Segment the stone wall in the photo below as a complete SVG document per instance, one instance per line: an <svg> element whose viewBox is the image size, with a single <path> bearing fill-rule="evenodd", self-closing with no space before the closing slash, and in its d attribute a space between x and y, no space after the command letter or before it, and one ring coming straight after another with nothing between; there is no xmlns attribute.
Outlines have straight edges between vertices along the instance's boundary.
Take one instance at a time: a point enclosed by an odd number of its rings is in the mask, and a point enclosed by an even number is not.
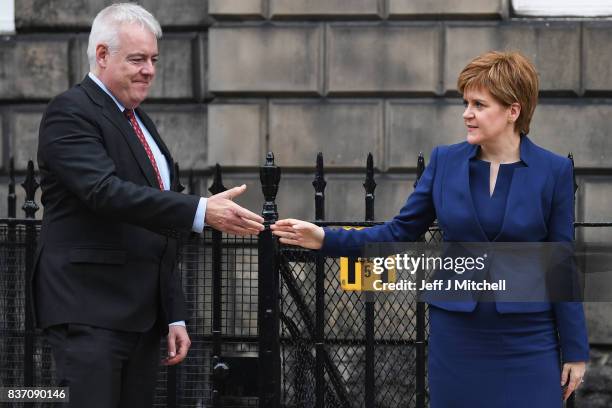
<svg viewBox="0 0 612 408"><path fill-rule="evenodd" d="M372 151L378 171L376 219L386 219L394 215L412 189L418 152L424 152L427 161L434 145L461 141L465 136L461 118L462 106L455 87L456 75L471 58L488 49L519 49L534 60L539 70L542 90L531 133L536 142L560 154L574 153L578 177L577 220L612 221L609 200L612 189L612 101L612 22L603 20L514 19L508 0L231 0L139 1L158 17L165 30L157 79L146 106L184 172L194 171L197 192L206 192L212 168L217 161L224 166L227 187L246 182L250 189L239 201L258 212L263 197L258 187L258 170L266 151L272 150L284 171L278 197L280 216L314 218L313 169L317 152L323 151L327 171L326 212L329 220L358 220L364 216L363 182L366 154ZM7 159L13 155L21 177L28 158L35 158L38 124L48 99L81 80L89 68L85 54L88 28L93 17L110 0L16 0L16 35L0 37L0 217L6 214ZM604 322L612 317L611 304L587 304L591 339L598 349L592 372L609 372L612 328ZM612 239L612 230L580 232L579 238L602 241ZM591 388L586 383L589 401L612 390Z"/></svg>

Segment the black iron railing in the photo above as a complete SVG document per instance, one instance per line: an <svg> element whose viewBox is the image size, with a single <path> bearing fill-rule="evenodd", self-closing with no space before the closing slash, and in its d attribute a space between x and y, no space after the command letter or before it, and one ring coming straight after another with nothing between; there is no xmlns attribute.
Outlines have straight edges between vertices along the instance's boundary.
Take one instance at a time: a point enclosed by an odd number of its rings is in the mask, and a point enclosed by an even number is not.
<svg viewBox="0 0 612 408"><path fill-rule="evenodd" d="M181 234L178 264L190 317L188 324L192 345L188 358L178 367L160 367L155 407L238 407L249 406L272 407L428 407L426 371L428 320L425 303L417 302L416 295L407 291L376 298L372 293L344 291L339 282L339 259L323 257L319 252L279 245L268 229L255 238L234 237L205 227L203 234ZM38 207L34 199L38 187L33 164L29 162L23 187L25 191L24 218L16 218L15 178L11 159L9 176L8 217L0 220L0 387L54 385L54 367L50 352L39 331L33 327L30 298L26 283L31 275L40 222L34 219ZM315 222L328 226L374 226L375 176L372 155L367 158L365 183L365 216L363 221L337 223L325 220L325 186L323 155L318 154L314 182ZM259 175L265 200L262 212L268 226L279 217L275 202L281 171L274 163L274 156L269 153ZM217 164L210 193L224 192L221 169ZM441 241L441 232L434 225L421 239L428 242ZM612 223L575 223L577 229L612 227ZM417 162L417 180L424 170L425 163L421 154ZM194 192L195 182L189 174L189 191Z"/></svg>

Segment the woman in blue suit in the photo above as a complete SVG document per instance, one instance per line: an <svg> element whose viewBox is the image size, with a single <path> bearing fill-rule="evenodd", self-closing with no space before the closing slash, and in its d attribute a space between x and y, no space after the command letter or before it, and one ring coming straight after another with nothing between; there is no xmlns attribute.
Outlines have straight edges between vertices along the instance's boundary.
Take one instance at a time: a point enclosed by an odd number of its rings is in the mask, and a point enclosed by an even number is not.
<svg viewBox="0 0 612 408"><path fill-rule="evenodd" d="M573 182L571 162L534 144L527 136L538 96L538 79L536 69L527 58L516 52L488 52L472 60L459 75L458 88L463 95L465 107L463 119L467 129L467 142L434 148L430 161L417 186L397 216L385 224L362 230L336 230L293 219L281 220L271 227L282 243L317 249L330 256L358 256L367 242L404 242L417 240L436 218L447 242L567 242L573 241ZM559 408L582 381L588 356L588 345L583 307L579 302L536 303L504 302L445 302L431 301L430 305L429 374L431 408L471 407L516 407Z"/></svg>

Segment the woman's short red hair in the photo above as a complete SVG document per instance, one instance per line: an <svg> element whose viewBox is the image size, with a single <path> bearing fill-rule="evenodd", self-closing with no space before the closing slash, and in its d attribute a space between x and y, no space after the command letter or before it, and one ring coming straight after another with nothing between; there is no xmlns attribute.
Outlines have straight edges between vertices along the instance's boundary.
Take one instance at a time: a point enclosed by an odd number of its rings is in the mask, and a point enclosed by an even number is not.
<svg viewBox="0 0 612 408"><path fill-rule="evenodd" d="M523 134L528 134L531 120L537 103L539 86L538 74L532 62L520 52L514 51L504 52L490 51L480 55L470 62L459 74L457 85L458 90L462 94L468 89L485 89L505 107L517 102L521 107L521 111L514 128Z"/></svg>

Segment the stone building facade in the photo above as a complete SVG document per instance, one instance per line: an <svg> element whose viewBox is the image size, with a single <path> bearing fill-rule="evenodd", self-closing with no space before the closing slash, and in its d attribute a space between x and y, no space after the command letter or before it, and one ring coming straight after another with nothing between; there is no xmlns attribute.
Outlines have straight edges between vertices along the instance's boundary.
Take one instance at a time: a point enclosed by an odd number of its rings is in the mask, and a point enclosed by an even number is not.
<svg viewBox="0 0 612 408"><path fill-rule="evenodd" d="M197 192L204 193L211 181L212 168L216 162L224 166L226 187L246 182L250 190L238 201L258 212L263 198L259 188L258 169L267 151L273 151L283 172L278 198L280 215L314 219L313 170L316 154L323 151L326 168L326 215L329 220L356 220L364 217L363 180L366 155L372 151L377 171L376 218L382 220L393 216L413 188L417 154L423 152L427 161L434 145L460 142L465 136L461 116L463 107L454 83L460 70L474 56L491 49L519 49L534 61L541 76L541 96L532 127L532 140L560 154L574 153L578 178L577 221L612 221L612 137L612 21L604 19L517 18L508 0L142 0L138 2L157 16L164 29L157 80L145 107L155 121L185 175L193 170ZM35 158L39 117L49 99L82 79L88 70L86 49L89 24L98 10L112 2L108 0L15 0L16 35L0 36L0 217L6 214L8 158L12 156L21 175L29 158ZM582 399L594 404L612 393L604 378L612 379L612 304L595 303L587 305L594 356ZM612 239L612 229L581 231L579 238L604 242Z"/></svg>

